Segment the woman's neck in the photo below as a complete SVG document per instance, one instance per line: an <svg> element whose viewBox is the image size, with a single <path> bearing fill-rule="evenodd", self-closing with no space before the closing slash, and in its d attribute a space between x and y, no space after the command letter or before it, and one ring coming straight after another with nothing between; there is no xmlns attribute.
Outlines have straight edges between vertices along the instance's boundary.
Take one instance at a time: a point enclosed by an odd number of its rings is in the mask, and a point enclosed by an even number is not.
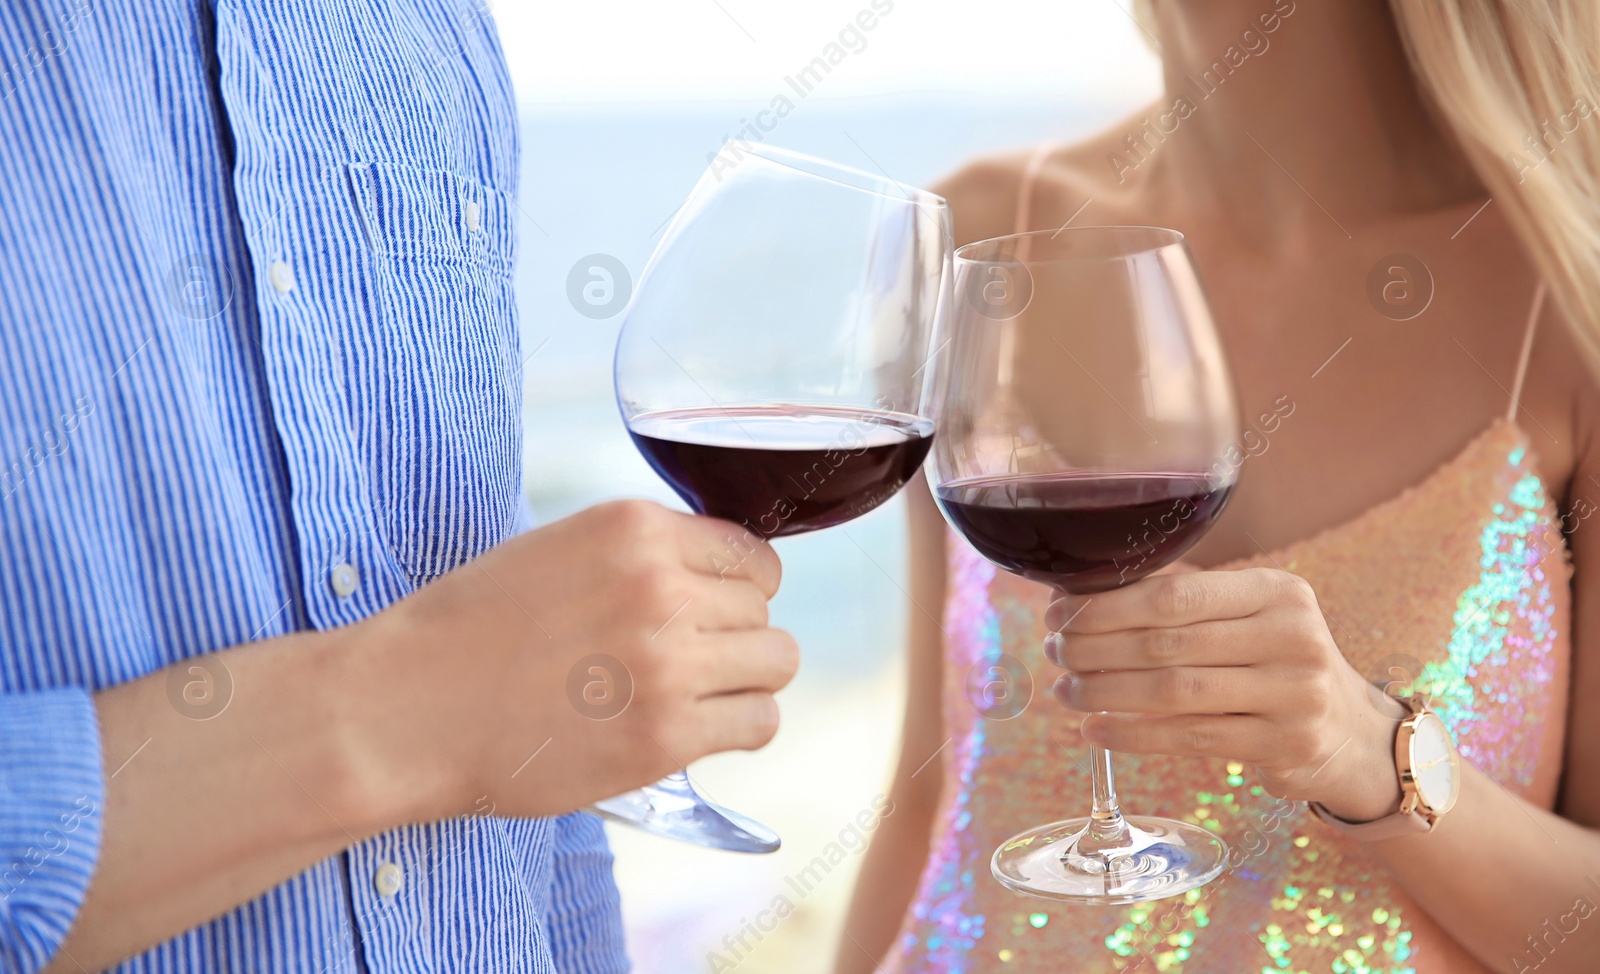
<svg viewBox="0 0 1600 974"><path fill-rule="evenodd" d="M1457 148L1429 113L1414 80L1385 0L1158 0L1156 5L1168 103L1177 108L1166 127L1178 126L1163 140L1167 190L1209 195L1248 239L1275 241L1298 227L1320 222L1334 233L1400 213L1433 210L1483 198L1485 191Z"/></svg>

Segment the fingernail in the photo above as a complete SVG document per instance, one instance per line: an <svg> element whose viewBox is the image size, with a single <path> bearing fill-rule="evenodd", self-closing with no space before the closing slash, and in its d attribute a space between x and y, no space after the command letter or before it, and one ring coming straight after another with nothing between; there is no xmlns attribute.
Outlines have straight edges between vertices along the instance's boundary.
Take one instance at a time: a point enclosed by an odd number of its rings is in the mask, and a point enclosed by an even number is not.
<svg viewBox="0 0 1600 974"><path fill-rule="evenodd" d="M1052 689L1053 695L1061 702L1070 705L1071 697L1077 682L1077 677L1070 672L1062 675L1054 682Z"/></svg>
<svg viewBox="0 0 1600 974"><path fill-rule="evenodd" d="M1090 743L1098 743L1095 733L1096 725L1089 720L1094 715L1091 713L1082 713L1078 723L1078 729L1081 736Z"/></svg>
<svg viewBox="0 0 1600 974"><path fill-rule="evenodd" d="M1044 614L1045 625L1052 630L1059 629L1062 621L1070 614L1065 607L1064 598L1058 598L1049 604Z"/></svg>
<svg viewBox="0 0 1600 974"><path fill-rule="evenodd" d="M1051 632L1044 637L1043 646L1044 653L1048 660L1056 665L1061 665L1060 649L1063 637L1057 632Z"/></svg>
<svg viewBox="0 0 1600 974"><path fill-rule="evenodd" d="M1087 599L1082 597L1067 595L1063 595L1049 605L1044 616L1045 625L1052 630L1061 631L1066 629L1079 612L1087 603Z"/></svg>

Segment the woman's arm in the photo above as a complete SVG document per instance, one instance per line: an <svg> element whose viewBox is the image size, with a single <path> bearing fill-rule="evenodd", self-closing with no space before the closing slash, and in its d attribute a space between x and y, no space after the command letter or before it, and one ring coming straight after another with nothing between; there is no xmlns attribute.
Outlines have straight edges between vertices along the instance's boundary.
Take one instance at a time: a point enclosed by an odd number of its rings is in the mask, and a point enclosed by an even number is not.
<svg viewBox="0 0 1600 974"><path fill-rule="evenodd" d="M1573 588L1572 674L1560 814L1545 811L1517 798L1465 759L1463 789L1456 806L1430 835L1373 844L1373 849L1407 890L1437 921L1484 963L1504 973L1539 967L1541 974L1594 971L1600 951L1600 885L1600 762L1600 624L1600 519L1578 520L1570 516L1566 522L1574 565ZM1579 515L1600 501L1600 456L1590 443L1582 443L1568 498L1568 509ZM1576 417L1572 428L1587 439L1587 417ZM1529 937L1543 954L1530 949Z"/></svg>
<svg viewBox="0 0 1600 974"><path fill-rule="evenodd" d="M915 893L928 852L930 833L943 780L941 758L934 756L946 741L941 709L943 650L942 616L945 582L944 525L921 473L907 487L911 578L907 701L900 753L889 795L892 805L872 837L856 886L837 957L836 974L865 974L874 970L890 950L903 915Z"/></svg>
<svg viewBox="0 0 1600 974"><path fill-rule="evenodd" d="M1395 722L1403 712L1346 664L1332 640L1310 587L1287 573L1258 569L1149 579L1087 600L1061 599L1047 611L1046 624L1056 628L1072 618L1066 632L1047 640L1046 652L1070 671L1055 692L1073 711L1123 711L1085 716L1084 736L1118 751L1226 757L1253 762L1267 788L1277 796L1319 801L1341 819L1365 821L1396 811L1400 795L1391 757ZM1600 694L1600 521L1577 522L1569 537L1575 565L1572 700L1560 815L1523 801L1464 759L1460 799L1432 832L1370 843L1368 847L1406 891L1464 948L1493 970L1521 973L1537 963L1541 974L1592 972L1600 945L1600 834L1589 828L1600 821L1600 708L1583 705ZM1574 495L1600 498L1600 456L1586 448L1573 475ZM1584 442L1587 423L1577 423L1578 440Z"/></svg>
<svg viewBox="0 0 1600 974"><path fill-rule="evenodd" d="M1600 444L1593 443L1594 431L1585 429L1589 442L1584 442L1565 507L1567 512L1563 525L1574 561L1572 640L1573 650L1562 784L1557 806L1564 817L1592 829L1600 828ZM1591 899L1600 909L1600 896Z"/></svg>

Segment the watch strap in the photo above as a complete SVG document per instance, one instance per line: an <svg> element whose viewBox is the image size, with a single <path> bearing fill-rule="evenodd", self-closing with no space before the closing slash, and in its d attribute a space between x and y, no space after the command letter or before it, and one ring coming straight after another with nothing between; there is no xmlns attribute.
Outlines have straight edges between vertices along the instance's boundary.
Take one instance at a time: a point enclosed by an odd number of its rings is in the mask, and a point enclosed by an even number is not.
<svg viewBox="0 0 1600 974"><path fill-rule="evenodd" d="M1313 814L1327 825L1339 832L1361 841L1374 841L1430 832L1434 823L1420 811L1406 812L1396 812L1373 821L1357 823L1344 820L1327 811L1318 803L1312 802L1308 804Z"/></svg>
<svg viewBox="0 0 1600 974"><path fill-rule="evenodd" d="M1402 743L1409 735L1399 733L1402 727L1411 726L1424 714L1433 713L1422 697L1414 695L1400 699L1412 713L1397 726L1395 746L1395 768L1402 781L1402 801L1400 810L1378 819L1366 822L1352 822L1339 818L1315 802L1308 803L1313 814L1332 829L1361 841L1375 841L1431 832L1438 816L1425 811L1418 805L1417 796L1406 787L1410 758L1402 752Z"/></svg>

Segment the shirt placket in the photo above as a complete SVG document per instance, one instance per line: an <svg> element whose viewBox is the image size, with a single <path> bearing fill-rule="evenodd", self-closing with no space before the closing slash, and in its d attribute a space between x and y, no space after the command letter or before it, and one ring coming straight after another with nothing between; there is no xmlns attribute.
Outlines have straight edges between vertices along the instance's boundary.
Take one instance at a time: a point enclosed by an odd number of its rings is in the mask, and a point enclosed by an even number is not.
<svg viewBox="0 0 1600 974"><path fill-rule="evenodd" d="M340 219L344 198L326 188L335 177L296 180L284 175L284 185L241 185L241 213L249 227L251 211L266 214L251 241L265 367L274 415L289 472L306 614L317 630L332 629L362 620L407 594L411 585L392 561L373 509L371 487L347 419L349 381L336 331L329 326L331 315L363 314L365 309L325 283L338 280L329 260L363 260L355 219ZM418 867L425 828L414 825L352 845L344 855L357 949L369 970L428 970L425 922L424 874ZM324 191L307 197L308 184Z"/></svg>

